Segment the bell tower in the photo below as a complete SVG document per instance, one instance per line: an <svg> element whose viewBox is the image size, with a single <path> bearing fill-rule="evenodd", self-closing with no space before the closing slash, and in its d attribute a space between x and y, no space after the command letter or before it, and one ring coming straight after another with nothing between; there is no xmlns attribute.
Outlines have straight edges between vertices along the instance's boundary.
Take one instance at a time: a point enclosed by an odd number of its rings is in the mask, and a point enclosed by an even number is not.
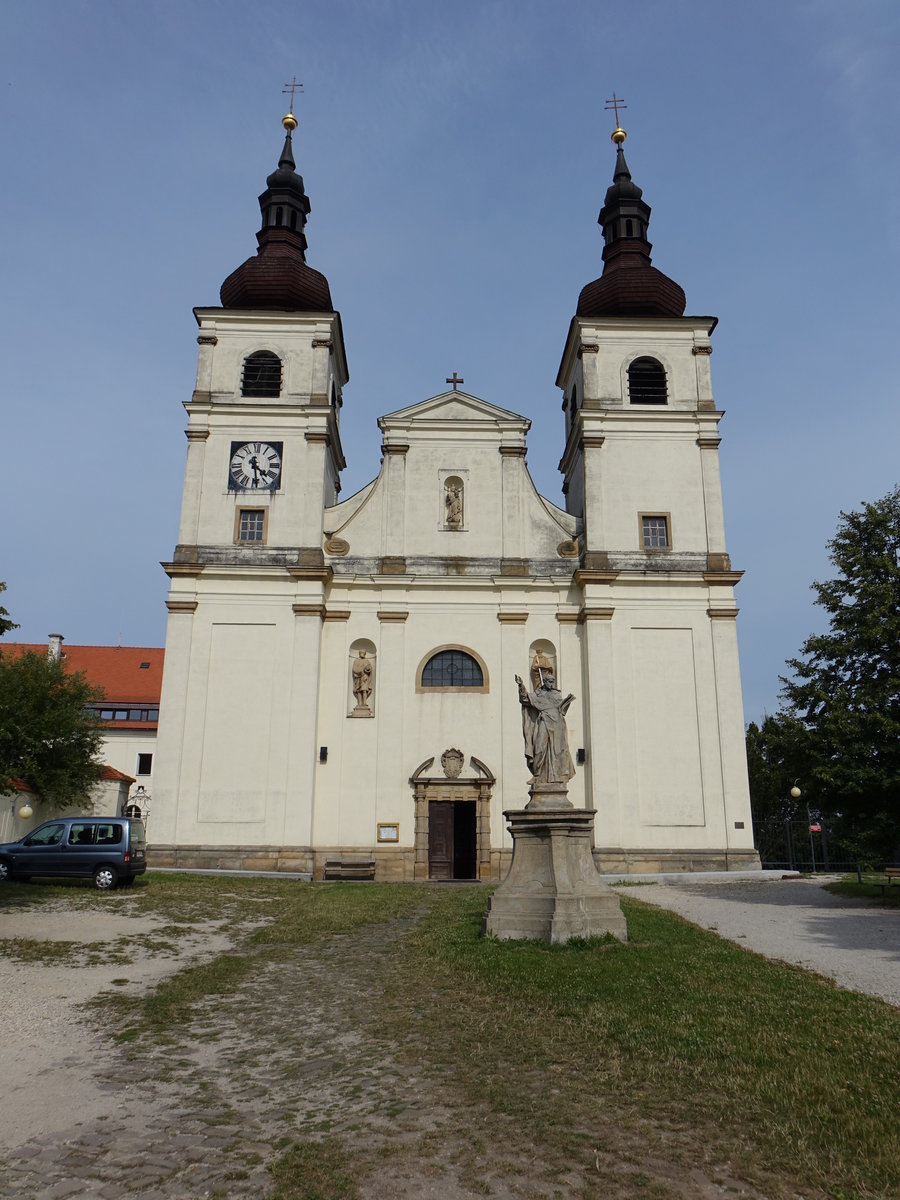
<svg viewBox="0 0 900 1200"><path fill-rule="evenodd" d="M560 465L567 511L583 520L583 541L575 582L581 607L583 687L589 730L588 803L597 809L597 857L614 863L616 846L637 847L637 856L660 866L696 854L698 869L758 866L751 829L735 619L734 587L742 574L733 570L726 550L718 453L720 412L713 399L709 365L716 317L685 315L686 297L680 285L653 266L648 232L651 209L632 177L624 155L625 130L618 123L611 137L617 149L613 177L598 218L603 234L603 274L581 289L556 381L562 390L566 441Z"/></svg>
<svg viewBox="0 0 900 1200"><path fill-rule="evenodd" d="M306 263L306 225L311 206L295 163L292 139L299 123L292 110L283 117L284 141L276 167L258 198L261 219L257 252L224 279L218 307L195 308L199 347L196 386L187 403L187 455L178 541L171 562L163 564L171 582L154 801L154 838L160 845L173 847L310 845L317 715L316 704L323 604L330 573L323 554L323 510L337 501L344 462L340 436L341 393L349 378L340 315L334 308L327 278Z"/></svg>

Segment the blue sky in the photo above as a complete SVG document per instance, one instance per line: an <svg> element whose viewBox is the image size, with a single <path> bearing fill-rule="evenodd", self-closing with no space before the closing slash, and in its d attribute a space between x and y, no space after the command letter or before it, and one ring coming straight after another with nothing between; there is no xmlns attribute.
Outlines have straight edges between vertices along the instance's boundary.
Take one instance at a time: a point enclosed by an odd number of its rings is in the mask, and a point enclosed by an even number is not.
<svg viewBox="0 0 900 1200"><path fill-rule="evenodd" d="M746 719L777 707L778 673L820 621L809 583L830 573L825 544L843 510L886 494L898 480L898 343L900 7L894 0L767 3L453 2L109 2L7 0L0 8L2 193L3 512L0 571L19 640L42 641L51 630L76 643L163 644L167 581L160 567L176 542L185 449L183 403L193 387L197 345L192 306L216 304L221 280L255 250L259 194L281 148L282 85L295 73L304 84L294 151L311 200L308 261L326 274L343 319L351 376L343 407L346 497L378 472L378 415L437 393L455 369L473 393L532 418L529 464L541 492L559 503L563 426L554 376L580 288L602 270L598 212L614 166L606 97L625 96L628 164L652 209L653 263L685 287L689 312L717 314L712 380L723 418L721 454L729 550L745 577L738 590Z"/></svg>

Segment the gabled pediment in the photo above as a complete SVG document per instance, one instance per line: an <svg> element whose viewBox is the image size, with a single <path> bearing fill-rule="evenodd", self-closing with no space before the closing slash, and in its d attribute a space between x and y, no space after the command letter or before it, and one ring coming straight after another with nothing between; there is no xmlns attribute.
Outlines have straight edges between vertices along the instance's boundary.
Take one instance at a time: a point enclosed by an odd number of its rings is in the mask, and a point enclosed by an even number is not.
<svg viewBox="0 0 900 1200"><path fill-rule="evenodd" d="M384 431L422 424L442 425L447 424L477 425L486 424L516 428L525 433L530 427L531 421L518 414L489 403L473 395L459 391L447 391L408 407L386 414L378 419L379 427Z"/></svg>

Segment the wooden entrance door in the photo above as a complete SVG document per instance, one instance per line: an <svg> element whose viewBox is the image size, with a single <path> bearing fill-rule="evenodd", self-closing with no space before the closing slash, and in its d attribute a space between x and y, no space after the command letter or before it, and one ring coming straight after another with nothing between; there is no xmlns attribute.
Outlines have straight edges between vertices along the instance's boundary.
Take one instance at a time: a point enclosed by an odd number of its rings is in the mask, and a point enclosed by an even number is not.
<svg viewBox="0 0 900 1200"><path fill-rule="evenodd" d="M474 799L453 799L461 790L446 788L447 799L429 799L428 813L429 878L438 880L465 879L477 879L477 836L476 803Z"/></svg>
<svg viewBox="0 0 900 1200"><path fill-rule="evenodd" d="M429 801L429 878L440 880L453 879L453 803L446 801Z"/></svg>

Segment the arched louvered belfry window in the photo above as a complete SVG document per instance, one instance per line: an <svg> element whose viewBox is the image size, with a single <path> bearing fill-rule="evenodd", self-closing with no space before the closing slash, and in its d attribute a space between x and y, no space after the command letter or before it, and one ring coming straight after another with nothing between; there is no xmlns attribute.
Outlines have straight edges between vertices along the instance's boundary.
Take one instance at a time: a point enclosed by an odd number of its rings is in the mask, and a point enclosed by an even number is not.
<svg viewBox="0 0 900 1200"><path fill-rule="evenodd" d="M276 397L280 395L282 384L282 363L278 356L268 351L260 351L250 355L244 360L241 384L241 395L248 397Z"/></svg>
<svg viewBox="0 0 900 1200"><path fill-rule="evenodd" d="M487 671L483 663L471 653L461 648L452 646L442 648L427 657L420 669L417 681L417 690L422 691L431 689L488 691Z"/></svg>
<svg viewBox="0 0 900 1200"><path fill-rule="evenodd" d="M655 405L665 405L667 401L667 389L665 368L656 360L649 357L642 357L633 361L628 368L628 396L630 404Z"/></svg>

